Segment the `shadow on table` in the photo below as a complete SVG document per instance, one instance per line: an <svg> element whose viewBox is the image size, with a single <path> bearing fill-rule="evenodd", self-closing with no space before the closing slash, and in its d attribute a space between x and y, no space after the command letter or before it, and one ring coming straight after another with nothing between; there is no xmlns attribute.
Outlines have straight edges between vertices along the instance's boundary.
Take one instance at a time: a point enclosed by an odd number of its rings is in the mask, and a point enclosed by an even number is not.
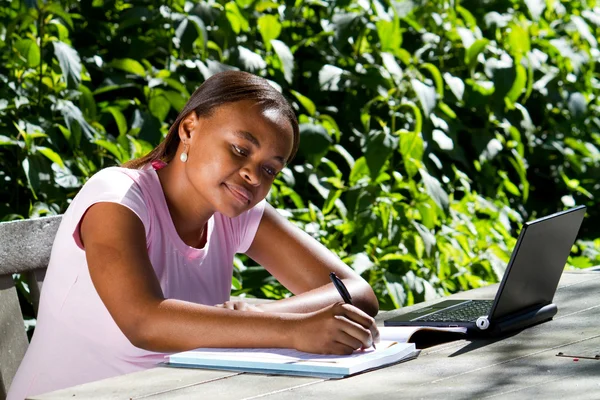
<svg viewBox="0 0 600 400"><path fill-rule="evenodd" d="M523 331L525 329L521 329L496 337L468 337L469 342L468 344L455 352L449 355L448 357L456 357L470 352L487 346L506 339L516 335Z"/></svg>

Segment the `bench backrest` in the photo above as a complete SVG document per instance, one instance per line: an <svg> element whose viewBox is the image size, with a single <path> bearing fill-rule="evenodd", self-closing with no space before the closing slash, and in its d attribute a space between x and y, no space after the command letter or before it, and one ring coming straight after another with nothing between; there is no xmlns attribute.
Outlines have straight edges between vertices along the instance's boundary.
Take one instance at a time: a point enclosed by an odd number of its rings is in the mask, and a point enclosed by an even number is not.
<svg viewBox="0 0 600 400"><path fill-rule="evenodd" d="M18 367L24 355L28 345L24 322L12 274L21 274L28 284L35 313L39 304L39 294L49 260L52 246L62 215L43 218L13 221L0 223L0 399L4 399Z"/></svg>

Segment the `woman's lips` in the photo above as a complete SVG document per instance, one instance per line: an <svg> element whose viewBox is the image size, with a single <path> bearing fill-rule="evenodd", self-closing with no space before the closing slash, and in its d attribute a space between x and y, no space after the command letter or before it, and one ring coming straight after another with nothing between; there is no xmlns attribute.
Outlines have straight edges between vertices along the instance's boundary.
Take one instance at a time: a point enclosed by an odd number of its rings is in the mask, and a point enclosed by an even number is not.
<svg viewBox="0 0 600 400"><path fill-rule="evenodd" d="M253 198L253 197L252 193L243 187L238 185L225 183L225 185L236 199L245 205L250 204Z"/></svg>

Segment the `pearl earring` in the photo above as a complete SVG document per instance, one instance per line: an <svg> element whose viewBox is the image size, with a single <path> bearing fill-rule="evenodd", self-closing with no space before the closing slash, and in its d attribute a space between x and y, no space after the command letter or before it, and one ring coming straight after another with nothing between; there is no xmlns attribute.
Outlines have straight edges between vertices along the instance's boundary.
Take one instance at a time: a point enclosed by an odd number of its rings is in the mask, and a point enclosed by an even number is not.
<svg viewBox="0 0 600 400"><path fill-rule="evenodd" d="M188 145L186 144L184 144L184 149L182 153L180 155L180 160L185 163L186 162L188 158L187 149L188 149Z"/></svg>

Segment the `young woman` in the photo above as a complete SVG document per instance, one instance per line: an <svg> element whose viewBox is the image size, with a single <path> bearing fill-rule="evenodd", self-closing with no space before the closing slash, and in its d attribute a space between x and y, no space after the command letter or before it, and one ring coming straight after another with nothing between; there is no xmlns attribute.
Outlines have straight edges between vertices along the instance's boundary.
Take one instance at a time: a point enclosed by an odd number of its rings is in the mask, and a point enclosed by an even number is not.
<svg viewBox="0 0 600 400"><path fill-rule="evenodd" d="M11 400L152 367L163 360L165 353L204 347L287 347L309 352L343 354L371 346L379 337L373 318L379 309L377 299L367 283L318 242L286 220L264 201L276 175L284 168L298 149L299 131L294 112L282 95L263 79L247 73L232 71L213 75L196 90L172 126L164 142L146 156L120 167L108 168L97 173L83 187L65 213L56 237L42 292L37 327L28 350L8 393ZM296 296L258 306L229 301L234 253L244 253L263 266ZM344 304L329 279L329 272L335 272L349 288L355 306Z"/></svg>

